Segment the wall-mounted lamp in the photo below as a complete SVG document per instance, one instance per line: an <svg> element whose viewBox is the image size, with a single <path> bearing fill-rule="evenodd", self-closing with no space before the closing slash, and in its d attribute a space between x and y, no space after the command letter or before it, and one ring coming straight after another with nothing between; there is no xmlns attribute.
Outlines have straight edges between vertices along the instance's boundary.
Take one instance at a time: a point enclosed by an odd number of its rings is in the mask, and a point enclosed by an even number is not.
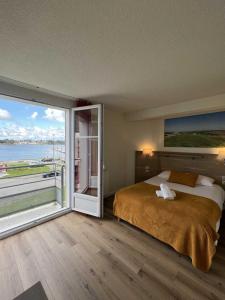
<svg viewBox="0 0 225 300"><path fill-rule="evenodd" d="M152 156L153 155L153 151L152 148L144 148L142 151L143 155L148 156Z"/></svg>
<svg viewBox="0 0 225 300"><path fill-rule="evenodd" d="M221 148L219 151L218 155L218 159L223 161L225 165L225 148Z"/></svg>

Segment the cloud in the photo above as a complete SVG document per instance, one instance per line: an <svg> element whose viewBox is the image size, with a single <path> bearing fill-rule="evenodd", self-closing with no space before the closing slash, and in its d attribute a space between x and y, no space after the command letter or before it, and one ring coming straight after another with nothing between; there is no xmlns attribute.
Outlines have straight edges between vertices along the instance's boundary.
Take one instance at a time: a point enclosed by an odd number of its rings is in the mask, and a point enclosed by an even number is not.
<svg viewBox="0 0 225 300"><path fill-rule="evenodd" d="M37 140L46 140L51 139L54 137L56 139L63 140L65 137L65 132L64 128L50 127L42 128L37 126L25 127L19 126L15 124L9 123L5 126L0 127L0 139L9 139L22 140L26 139Z"/></svg>
<svg viewBox="0 0 225 300"><path fill-rule="evenodd" d="M0 108L0 120L7 120L11 118L11 117L10 113L6 110Z"/></svg>
<svg viewBox="0 0 225 300"><path fill-rule="evenodd" d="M31 116L32 119L36 119L37 115L38 117L38 112L33 112Z"/></svg>
<svg viewBox="0 0 225 300"><path fill-rule="evenodd" d="M54 120L60 122L64 122L65 120L65 112L61 110L49 108L44 111L45 114L44 117L45 118L49 120Z"/></svg>

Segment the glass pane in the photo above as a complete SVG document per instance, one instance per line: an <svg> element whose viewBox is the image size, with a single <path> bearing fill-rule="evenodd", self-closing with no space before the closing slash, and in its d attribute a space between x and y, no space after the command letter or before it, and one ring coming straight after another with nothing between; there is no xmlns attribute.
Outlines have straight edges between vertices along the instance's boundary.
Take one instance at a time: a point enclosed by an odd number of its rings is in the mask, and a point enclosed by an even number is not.
<svg viewBox="0 0 225 300"><path fill-rule="evenodd" d="M75 112L75 166L74 171L75 185L75 192L88 195L97 196L98 192L98 139L97 135L98 129L98 111L99 110L95 109L80 111Z"/></svg>
<svg viewBox="0 0 225 300"><path fill-rule="evenodd" d="M65 208L70 206L68 191L69 191L68 183L65 169L66 167L67 149L65 149L67 132L69 130L66 119L70 113L62 109L47 107L37 103L29 102L25 103L16 98L5 97L0 94L0 105L2 109L7 107L7 111L13 116L17 110L21 112L17 115L18 122L24 125L24 130L19 132L16 119L12 117L10 121L12 126L7 129L10 134L0 135L0 233L34 221L46 216L60 211ZM7 124L8 120L0 120L0 131L4 129ZM43 128L41 115L46 116ZM28 117L25 117L29 110L32 114ZM57 126L55 120L60 121Z"/></svg>
<svg viewBox="0 0 225 300"><path fill-rule="evenodd" d="M75 112L75 127L76 137L99 136L98 135L98 111L99 110L96 108L91 109L78 111Z"/></svg>

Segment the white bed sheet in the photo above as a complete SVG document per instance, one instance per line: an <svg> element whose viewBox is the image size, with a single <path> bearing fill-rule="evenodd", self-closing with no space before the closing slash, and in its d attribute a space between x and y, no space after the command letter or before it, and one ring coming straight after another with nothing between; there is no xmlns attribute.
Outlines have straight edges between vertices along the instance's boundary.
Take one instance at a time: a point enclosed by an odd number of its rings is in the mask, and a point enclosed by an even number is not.
<svg viewBox="0 0 225 300"><path fill-rule="evenodd" d="M155 176L145 181L146 183L158 186L162 183L166 183L172 190L179 191L187 193L204 197L208 198L212 200L217 203L221 210L224 208L225 192L220 186L215 184L211 187L207 186L198 185L194 187L190 187L185 185L168 182L168 181L158 176ZM218 232L220 224L220 220L219 220L216 227L217 231Z"/></svg>

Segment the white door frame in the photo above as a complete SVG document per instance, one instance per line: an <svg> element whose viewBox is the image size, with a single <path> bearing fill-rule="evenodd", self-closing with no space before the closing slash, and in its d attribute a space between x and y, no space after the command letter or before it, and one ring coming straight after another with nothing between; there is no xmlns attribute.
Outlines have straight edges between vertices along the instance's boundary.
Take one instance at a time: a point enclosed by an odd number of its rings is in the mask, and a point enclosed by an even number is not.
<svg viewBox="0 0 225 300"><path fill-rule="evenodd" d="M57 212L52 213L48 215L43 216L27 222L21 225L16 226L5 231L0 234L0 240L8 237L28 229L36 226L53 219L61 216L70 212L71 212L71 198L72 200L71 191L71 184L70 180L71 168L70 169L71 163L71 152L70 154L71 146L70 140L71 134L71 120L72 112L70 108L61 107L59 106L55 106L45 103L20 98L20 97L9 96L1 95L8 100L16 100L24 103L43 106L49 108L61 110L65 112L65 149L66 155L65 159L66 173L66 201L68 206Z"/></svg>

